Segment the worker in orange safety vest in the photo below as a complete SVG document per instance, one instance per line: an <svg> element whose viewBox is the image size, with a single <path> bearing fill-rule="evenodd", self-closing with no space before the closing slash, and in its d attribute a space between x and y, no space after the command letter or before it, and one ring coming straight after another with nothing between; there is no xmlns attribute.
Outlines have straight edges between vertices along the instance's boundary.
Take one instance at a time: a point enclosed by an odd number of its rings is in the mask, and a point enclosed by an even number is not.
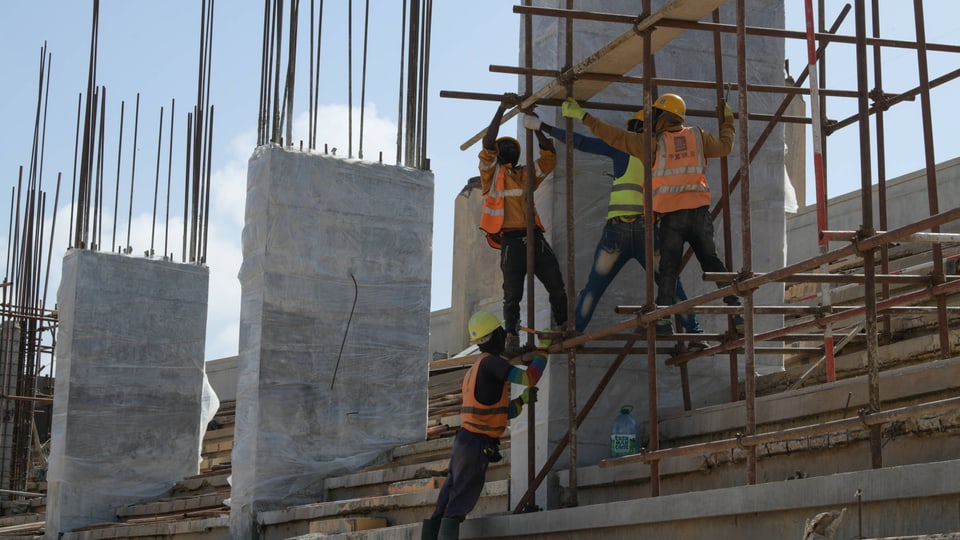
<svg viewBox="0 0 960 540"><path fill-rule="evenodd" d="M660 247L660 280L656 303L663 306L675 304L677 278L680 272L684 243L689 243L704 272L727 272L726 267L717 254L714 238L713 221L710 212L711 197L705 174L707 158L727 156L732 150L735 132L733 113L726 101L722 103L724 119L717 137L699 128L684 125L686 106L684 100L676 94L664 94L653 102L653 122L654 130L653 147L654 163L652 169L653 207L659 221ZM608 124L586 113L573 98L568 98L562 105L562 114L567 117L580 119L596 136L613 146L641 158L647 154L643 135ZM743 333L743 318L738 313L732 320L735 331ZM739 306L741 301L735 294L723 298L726 305ZM658 321L658 334L662 326L671 326L668 317ZM730 283L718 282L717 286L722 288Z"/></svg>
<svg viewBox="0 0 960 540"><path fill-rule="evenodd" d="M535 402L536 386L547 366L551 340L541 337L533 356L526 368L515 366L502 357L506 333L496 316L486 311L478 311L469 319L468 328L471 342L477 345L482 354L467 371L462 382L461 426L454 439L449 465L449 473L439 492L436 507L430 518L423 521L421 528L421 540L457 540L459 536L459 525L478 502L484 486L488 465L502 460L499 448L500 438L508 426L509 420L518 416L524 405ZM524 390L518 398L510 399L511 384L523 386Z"/></svg>
<svg viewBox="0 0 960 540"><path fill-rule="evenodd" d="M480 227L486 234L488 243L501 251L500 264L503 280L503 313L506 336L505 354L514 357L519 351L520 302L523 298L527 264L527 201L525 196L526 168L518 164L521 149L518 141L511 137L497 137L501 120L507 106L520 100L516 94L508 93L504 97L483 137L483 147L479 154L479 168L483 197ZM567 297L562 274L555 254L544 236L544 228L534 208L534 273L548 292L553 328L562 330L567 320ZM534 191L556 167L556 153L553 141L541 132L536 132L541 154L535 164Z"/></svg>

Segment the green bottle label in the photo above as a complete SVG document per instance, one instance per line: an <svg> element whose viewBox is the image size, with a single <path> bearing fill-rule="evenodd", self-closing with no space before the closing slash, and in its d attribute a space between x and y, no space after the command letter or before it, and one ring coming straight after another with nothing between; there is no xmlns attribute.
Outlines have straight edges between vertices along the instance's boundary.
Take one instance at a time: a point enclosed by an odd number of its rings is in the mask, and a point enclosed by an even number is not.
<svg viewBox="0 0 960 540"><path fill-rule="evenodd" d="M611 437L611 455L616 456L620 456L633 454L637 452L637 441L635 435L625 434L613 434Z"/></svg>

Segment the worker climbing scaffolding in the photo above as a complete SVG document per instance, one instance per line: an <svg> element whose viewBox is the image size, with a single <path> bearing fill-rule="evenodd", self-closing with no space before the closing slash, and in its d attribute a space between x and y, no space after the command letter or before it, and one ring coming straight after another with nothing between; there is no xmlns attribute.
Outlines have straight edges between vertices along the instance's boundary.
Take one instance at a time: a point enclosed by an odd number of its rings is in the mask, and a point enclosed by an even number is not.
<svg viewBox="0 0 960 540"><path fill-rule="evenodd" d="M717 255L712 218L710 214L710 193L705 174L707 158L727 156L733 147L735 130L732 111L725 101L721 104L724 118L719 138L697 127L685 126L686 104L677 94L664 94L655 100L652 126L654 130L652 179L653 187L653 208L659 220L660 248L660 281L657 296L657 305L668 306L675 303L684 243L689 243L704 272L727 272L726 267ZM612 146L638 157L648 155L643 135L608 124L585 112L575 99L569 98L562 104L562 114L567 117L579 119L597 136ZM657 321L658 332L667 333L673 327L668 318ZM743 316L737 313L733 319L734 330L743 333ZM727 295L723 300L729 306L740 306L740 299L735 295ZM717 286L721 288L730 284L718 281Z"/></svg>
<svg viewBox="0 0 960 540"><path fill-rule="evenodd" d="M611 146L600 139L573 133L573 147L587 153L610 157L613 168L613 178L605 224L595 251L593 264L587 282L579 294L575 309L576 331L583 332L591 320L601 296L626 263L633 258L645 269L645 230L644 226L643 165L639 158ZM534 114L525 114L522 123L528 129L542 131L562 142L566 142L566 131L549 125ZM692 314L679 316L683 329L689 333L699 334L703 332L696 315ZM626 123L628 130L639 133L643 131L643 110L638 110ZM701 350L707 347L702 341L690 341L687 346L692 349ZM681 283L676 284L677 295L682 301L687 298ZM656 259L658 244L656 224L654 230L654 248ZM655 279L660 279L657 272Z"/></svg>
<svg viewBox="0 0 960 540"><path fill-rule="evenodd" d="M500 264L503 280L503 313L506 336L504 353L511 357L520 352L519 338L520 306L524 291L524 280L527 270L527 228L529 219L524 187L527 173L526 167L518 165L521 150L519 142L511 137L498 137L500 122L507 107L519 101L518 95L507 93L503 98L483 138L483 147L479 154L479 171L484 196L480 228L485 232L488 243L496 249L500 249ZM544 228L534 207L532 218L534 222L534 273L548 291L553 325L558 330L567 322L567 297L562 274L554 252L544 236ZM552 141L541 132L536 132L541 154L535 165L534 191L556 167L556 152Z"/></svg>

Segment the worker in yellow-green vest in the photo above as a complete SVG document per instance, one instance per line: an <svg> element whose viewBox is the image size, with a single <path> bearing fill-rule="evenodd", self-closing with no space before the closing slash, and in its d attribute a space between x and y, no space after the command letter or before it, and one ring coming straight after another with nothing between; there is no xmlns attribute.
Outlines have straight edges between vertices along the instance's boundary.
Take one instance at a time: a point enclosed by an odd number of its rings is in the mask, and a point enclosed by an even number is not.
<svg viewBox="0 0 960 540"><path fill-rule="evenodd" d="M505 354L512 357L519 353L520 302L523 298L527 264L527 226L529 218L534 220L534 272L547 291L551 308L552 328L562 330L567 320L567 297L562 274L555 254L543 234L544 230L534 207L533 216L527 216L527 200L525 194L526 168L518 164L521 150L519 142L511 137L498 137L500 122L508 104L519 101L518 95L506 93L483 137L483 147L479 154L479 169L483 198L480 228L486 233L488 244L500 250L500 264L503 280L503 315L506 334ZM536 132L541 155L535 164L534 191L556 167L556 154L553 142L541 132Z"/></svg>
<svg viewBox="0 0 960 540"><path fill-rule="evenodd" d="M613 176L605 225L595 251L593 265L585 286L580 291L575 312L576 330L581 333L586 329L604 292L626 263L634 259L645 269L645 236L643 184L644 178L644 167L640 159L611 146L598 138L586 136L573 132L573 147L583 152L610 157L613 168ZM540 120L536 115L528 114L522 119L526 129L539 130L562 142L566 142L566 130L556 128ZM704 333L694 314L680 315L680 322L686 333ZM643 110L639 110L627 122L627 129L632 132L643 133ZM687 346L692 349L706 349L706 344L699 341L690 341ZM678 282L676 288L678 298L683 300L687 298L682 284ZM655 224L654 246L655 252L659 244ZM658 271L654 278L659 281Z"/></svg>

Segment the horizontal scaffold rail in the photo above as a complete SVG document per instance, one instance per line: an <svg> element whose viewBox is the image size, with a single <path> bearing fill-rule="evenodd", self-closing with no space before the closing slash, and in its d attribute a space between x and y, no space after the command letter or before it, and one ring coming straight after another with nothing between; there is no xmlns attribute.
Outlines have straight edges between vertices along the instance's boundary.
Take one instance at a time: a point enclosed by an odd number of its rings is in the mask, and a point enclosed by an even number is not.
<svg viewBox="0 0 960 540"><path fill-rule="evenodd" d="M661 9L647 17L641 19L626 32L588 56L556 78L527 97L518 105L508 111L503 115L501 123L508 121L521 111L529 108L543 98L566 93L568 83L583 73L590 71L606 73L625 74L641 63L644 51L644 33L650 30L650 53L655 52L670 42L684 29L658 26L658 22L664 19L698 21L725 3L725 0L670 0ZM609 83L605 81L580 81L575 88L573 97L579 100L586 100L603 90ZM482 138L486 131L486 127L460 146L460 150L466 150Z"/></svg>

